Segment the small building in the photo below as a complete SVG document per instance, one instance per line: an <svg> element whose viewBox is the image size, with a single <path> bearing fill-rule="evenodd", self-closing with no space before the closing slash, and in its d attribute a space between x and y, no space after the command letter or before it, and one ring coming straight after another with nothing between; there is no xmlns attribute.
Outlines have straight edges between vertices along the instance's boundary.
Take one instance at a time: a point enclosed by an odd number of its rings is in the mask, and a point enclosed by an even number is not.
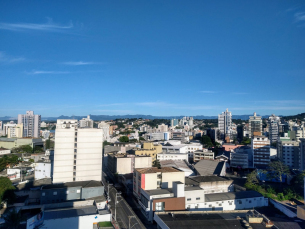
<svg viewBox="0 0 305 229"><path fill-rule="evenodd" d="M10 154L11 152L11 150L9 149L4 148L0 148L0 155Z"/></svg>
<svg viewBox="0 0 305 229"><path fill-rule="evenodd" d="M166 151L162 151L164 152L158 154L157 157L157 158L159 161L168 160L172 160L181 161L186 160L187 162L189 158L188 157L188 153L172 153L174 152L167 153Z"/></svg>
<svg viewBox="0 0 305 229"><path fill-rule="evenodd" d="M50 160L41 160L36 162L35 171L35 180L47 178L52 178L53 171L52 166L52 164Z"/></svg>
<svg viewBox="0 0 305 229"><path fill-rule="evenodd" d="M194 152L193 153L193 162L195 163L201 160L214 160L214 152L210 150L206 149L202 149L202 151L198 150Z"/></svg>

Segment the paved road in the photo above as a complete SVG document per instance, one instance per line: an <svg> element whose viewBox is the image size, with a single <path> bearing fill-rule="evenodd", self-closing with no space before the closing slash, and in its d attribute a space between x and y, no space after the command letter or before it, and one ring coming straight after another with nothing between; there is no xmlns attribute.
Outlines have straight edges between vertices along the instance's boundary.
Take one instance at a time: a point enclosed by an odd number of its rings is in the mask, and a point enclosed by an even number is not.
<svg viewBox="0 0 305 229"><path fill-rule="evenodd" d="M103 175L103 182L105 186L105 190L109 196L110 198L110 203L109 201L111 211L114 219L115 209L115 205L116 195L117 193L116 214L116 219L121 229L129 229L129 223L130 225L130 229L144 229L146 228L142 223L140 219L137 216L132 209L125 200L117 191L111 184L109 187L109 195L108 192L108 180L105 178L108 178L106 174L104 172Z"/></svg>

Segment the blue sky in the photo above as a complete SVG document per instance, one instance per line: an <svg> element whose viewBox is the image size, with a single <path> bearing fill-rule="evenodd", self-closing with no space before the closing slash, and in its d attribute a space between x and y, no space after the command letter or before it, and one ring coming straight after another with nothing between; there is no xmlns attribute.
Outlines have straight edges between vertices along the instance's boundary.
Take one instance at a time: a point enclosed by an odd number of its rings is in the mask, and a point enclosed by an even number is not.
<svg viewBox="0 0 305 229"><path fill-rule="evenodd" d="M305 111L305 5L304 1L166 1L75 1L0 1L0 68L1 88L0 117L6 115L16 117L18 113L24 113L29 110L46 117L64 115L110 114L195 115L216 115L228 108L234 114L250 114L254 112L263 115L274 113L283 115L296 114Z"/></svg>

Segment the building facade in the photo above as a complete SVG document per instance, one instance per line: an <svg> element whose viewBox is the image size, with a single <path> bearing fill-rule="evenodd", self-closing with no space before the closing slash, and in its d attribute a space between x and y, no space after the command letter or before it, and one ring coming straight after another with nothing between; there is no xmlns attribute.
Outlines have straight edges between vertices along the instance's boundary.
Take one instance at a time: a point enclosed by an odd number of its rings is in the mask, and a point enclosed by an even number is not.
<svg viewBox="0 0 305 229"><path fill-rule="evenodd" d="M232 116L231 112L227 111L229 110L227 108L226 111L218 115L218 127L220 132L221 138L221 139L225 139L225 137L231 137L232 129Z"/></svg>
<svg viewBox="0 0 305 229"><path fill-rule="evenodd" d="M268 122L269 128L269 134L270 144L271 144L277 141L277 140L279 133L280 118L279 117L274 115L273 113L269 118Z"/></svg>
<svg viewBox="0 0 305 229"><path fill-rule="evenodd" d="M256 136L251 139L251 146L253 153L254 163L254 167L258 167L262 166L264 167L268 165L270 161L270 142L268 138L264 136Z"/></svg>
<svg viewBox="0 0 305 229"><path fill-rule="evenodd" d="M23 124L23 137L27 137L38 138L40 137L40 133L41 115L34 115L34 111L26 111L26 114L19 114L18 117L18 124Z"/></svg>
<svg viewBox="0 0 305 229"><path fill-rule="evenodd" d="M262 118L261 116L257 116L255 111L254 114L254 115L249 117L249 128L251 136L249 137L257 136L261 136L262 134Z"/></svg>
<svg viewBox="0 0 305 229"><path fill-rule="evenodd" d="M54 170L53 181L54 183L78 181L93 180L100 181L102 178L102 162L103 140L103 129L87 128L78 128L78 120L69 120L59 119L57 121L55 138L54 161Z"/></svg>

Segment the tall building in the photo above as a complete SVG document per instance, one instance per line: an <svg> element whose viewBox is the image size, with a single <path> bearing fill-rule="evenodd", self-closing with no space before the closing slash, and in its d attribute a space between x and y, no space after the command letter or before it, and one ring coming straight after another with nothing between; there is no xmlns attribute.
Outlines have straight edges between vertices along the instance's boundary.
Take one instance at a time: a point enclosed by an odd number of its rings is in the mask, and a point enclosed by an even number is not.
<svg viewBox="0 0 305 229"><path fill-rule="evenodd" d="M292 169L299 169L299 148L300 142L296 141L291 141L289 137L279 137L277 144L277 155L278 157L281 161Z"/></svg>
<svg viewBox="0 0 305 229"><path fill-rule="evenodd" d="M300 157L299 168L300 171L304 171L305 169L305 138L300 138L299 153Z"/></svg>
<svg viewBox="0 0 305 229"><path fill-rule="evenodd" d="M178 126L179 122L179 120L177 119L171 119L171 126L173 127Z"/></svg>
<svg viewBox="0 0 305 229"><path fill-rule="evenodd" d="M257 116L255 111L254 114L254 115L249 117L249 128L251 136L249 137L257 136L261 136L262 134L262 118L261 116Z"/></svg>
<svg viewBox="0 0 305 229"><path fill-rule="evenodd" d="M55 136L54 163L53 183L58 183L76 181L82 181L91 180L102 181L102 161L103 139L103 129L89 128L84 128L78 127L78 121L73 119L69 120L59 119L57 122Z"/></svg>
<svg viewBox="0 0 305 229"><path fill-rule="evenodd" d="M253 153L253 154L254 167L264 167L268 165L270 161L270 143L268 138L264 136L256 136L251 139L251 146Z"/></svg>
<svg viewBox="0 0 305 229"><path fill-rule="evenodd" d="M229 110L227 108L226 111L221 114L218 115L218 126L221 136L222 140L223 139L226 137L231 137L232 127L232 116L231 112L227 111Z"/></svg>
<svg viewBox="0 0 305 229"><path fill-rule="evenodd" d="M273 113L269 118L268 122L269 128L269 134L270 144L271 144L277 141L279 133L280 118L279 117L274 115Z"/></svg>
<svg viewBox="0 0 305 229"><path fill-rule="evenodd" d="M36 138L40 137L40 129L41 119L41 115L34 115L34 111L26 111L26 114L19 114L18 117L18 124L23 124L23 137L32 137Z"/></svg>
<svg viewBox="0 0 305 229"><path fill-rule="evenodd" d="M110 132L109 128L110 130L110 125L103 121L98 124L98 128L103 130L104 138L104 140L109 141L110 139Z"/></svg>
<svg viewBox="0 0 305 229"><path fill-rule="evenodd" d="M159 132L167 132L168 130L168 126L164 124L158 125L158 128L157 128Z"/></svg>
<svg viewBox="0 0 305 229"><path fill-rule="evenodd" d="M79 121L79 127L83 128L87 127L85 128L93 128L93 124L94 122L91 118L90 120L90 115L88 115L87 118L83 118L83 119Z"/></svg>

